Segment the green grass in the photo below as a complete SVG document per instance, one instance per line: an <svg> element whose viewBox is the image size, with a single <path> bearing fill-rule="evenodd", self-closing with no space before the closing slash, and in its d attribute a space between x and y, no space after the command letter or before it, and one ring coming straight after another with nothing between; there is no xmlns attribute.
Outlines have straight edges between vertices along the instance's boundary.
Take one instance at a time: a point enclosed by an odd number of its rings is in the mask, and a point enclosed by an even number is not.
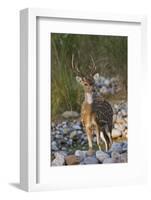
<svg viewBox="0 0 151 200"><path fill-rule="evenodd" d="M109 77L113 77L118 75L121 79L123 85L127 88L127 37L111 36L106 36L84 35L64 34L60 34L52 33L50 45L51 45L51 84L51 111L52 119L59 115L63 112L67 110L71 110L80 111L81 103L83 99L83 92L81 86L76 82L75 77L71 69L71 58L73 53L75 56L75 61L83 72L87 72L87 67L90 63L90 54L94 60L97 67L97 72L101 75Z"/></svg>

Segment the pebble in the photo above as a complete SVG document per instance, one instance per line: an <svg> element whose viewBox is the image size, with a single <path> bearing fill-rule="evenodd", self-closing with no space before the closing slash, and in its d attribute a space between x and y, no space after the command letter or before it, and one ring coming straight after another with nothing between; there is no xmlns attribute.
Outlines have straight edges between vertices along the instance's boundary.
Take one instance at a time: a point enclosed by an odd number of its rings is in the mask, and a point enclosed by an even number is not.
<svg viewBox="0 0 151 200"><path fill-rule="evenodd" d="M122 148L123 152L127 151L128 147L128 146L127 142L124 142L122 146Z"/></svg>
<svg viewBox="0 0 151 200"><path fill-rule="evenodd" d="M113 143L110 150L108 151L113 152L122 153L123 149L122 148L122 144L120 143L113 142Z"/></svg>
<svg viewBox="0 0 151 200"><path fill-rule="evenodd" d="M123 153L119 156L121 157L120 160L123 164L124 163L128 162L127 152Z"/></svg>
<svg viewBox="0 0 151 200"><path fill-rule="evenodd" d="M111 153L111 156L114 163L119 163L121 159L121 157L119 153L114 151Z"/></svg>
<svg viewBox="0 0 151 200"><path fill-rule="evenodd" d="M53 151L57 151L58 149L57 144L54 140L51 144L51 148Z"/></svg>
<svg viewBox="0 0 151 200"><path fill-rule="evenodd" d="M105 159L110 157L109 154L106 153L100 150L98 151L96 151L96 158L102 163L104 160Z"/></svg>
<svg viewBox="0 0 151 200"><path fill-rule="evenodd" d="M70 131L70 129L66 127L67 128L63 128L63 133L66 134Z"/></svg>
<svg viewBox="0 0 151 200"><path fill-rule="evenodd" d="M78 130L77 133L78 134L80 135L84 133L80 130Z"/></svg>
<svg viewBox="0 0 151 200"><path fill-rule="evenodd" d="M86 164L98 164L98 160L94 157L87 157L85 158L83 163Z"/></svg>
<svg viewBox="0 0 151 200"><path fill-rule="evenodd" d="M57 139L63 139L63 136L58 134L56 134L55 137Z"/></svg>
<svg viewBox="0 0 151 200"><path fill-rule="evenodd" d="M70 138L67 142L67 144L72 145L73 144L73 140L71 139Z"/></svg>
<svg viewBox="0 0 151 200"><path fill-rule="evenodd" d="M67 148L66 147L62 147L61 150L63 151L67 151Z"/></svg>
<svg viewBox="0 0 151 200"><path fill-rule="evenodd" d="M84 160L84 159L86 156L86 151L76 150L75 152L75 156L79 157L80 161Z"/></svg>
<svg viewBox="0 0 151 200"><path fill-rule="evenodd" d="M106 158L105 160L104 158L103 164L105 164L114 163L112 158Z"/></svg>
<svg viewBox="0 0 151 200"><path fill-rule="evenodd" d="M81 126L79 125L73 125L72 128L77 130L81 130Z"/></svg>

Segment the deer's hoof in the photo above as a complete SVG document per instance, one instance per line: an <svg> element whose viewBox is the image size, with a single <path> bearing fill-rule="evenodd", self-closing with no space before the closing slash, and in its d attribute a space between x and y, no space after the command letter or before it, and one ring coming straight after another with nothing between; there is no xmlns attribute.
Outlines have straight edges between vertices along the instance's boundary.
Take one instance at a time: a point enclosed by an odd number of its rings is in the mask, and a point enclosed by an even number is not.
<svg viewBox="0 0 151 200"><path fill-rule="evenodd" d="M95 152L93 149L89 149L87 152L88 157L89 156L92 156Z"/></svg>

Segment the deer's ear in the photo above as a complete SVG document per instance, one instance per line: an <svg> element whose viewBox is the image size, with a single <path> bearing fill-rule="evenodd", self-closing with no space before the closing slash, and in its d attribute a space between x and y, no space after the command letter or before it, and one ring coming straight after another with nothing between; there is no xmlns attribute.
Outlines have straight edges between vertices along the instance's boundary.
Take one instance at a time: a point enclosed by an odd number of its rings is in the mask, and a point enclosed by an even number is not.
<svg viewBox="0 0 151 200"><path fill-rule="evenodd" d="M82 78L78 76L76 76L76 78L77 82L81 83L82 82Z"/></svg>

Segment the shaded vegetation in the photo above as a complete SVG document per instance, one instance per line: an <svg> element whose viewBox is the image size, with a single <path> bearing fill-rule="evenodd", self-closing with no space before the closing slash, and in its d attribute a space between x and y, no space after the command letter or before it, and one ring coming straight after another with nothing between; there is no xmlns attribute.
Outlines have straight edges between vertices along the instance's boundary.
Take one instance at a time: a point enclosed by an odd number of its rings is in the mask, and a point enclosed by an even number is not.
<svg viewBox="0 0 151 200"><path fill-rule="evenodd" d="M90 55L92 56L95 62L97 68L97 72L101 75L108 77L112 77L119 76L125 88L127 88L127 37L115 36L104 36L88 35L66 34L51 33L51 92L51 109L52 118L56 117L59 114L66 110L73 110L80 111L81 103L83 99L83 93L82 89L76 81L71 69L71 58L73 53L75 56L75 60L82 71L86 71L87 66L90 64Z"/></svg>

